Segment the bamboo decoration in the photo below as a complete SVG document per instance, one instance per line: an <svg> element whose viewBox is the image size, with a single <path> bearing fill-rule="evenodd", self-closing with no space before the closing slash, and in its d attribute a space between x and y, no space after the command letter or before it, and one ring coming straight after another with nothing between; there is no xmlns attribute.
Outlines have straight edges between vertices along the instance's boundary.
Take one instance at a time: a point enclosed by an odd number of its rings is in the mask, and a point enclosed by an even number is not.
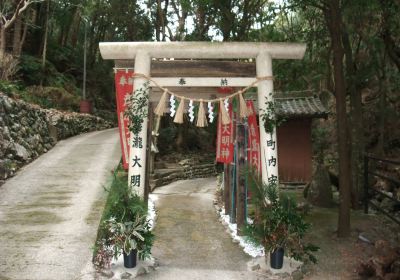
<svg viewBox="0 0 400 280"><path fill-rule="evenodd" d="M243 118L250 116L251 114L248 109L245 101L243 97L243 94L239 94L238 97L239 95L239 101L240 113L240 117Z"/></svg>
<svg viewBox="0 0 400 280"><path fill-rule="evenodd" d="M163 93L161 98L157 106L154 111L154 113L158 116L163 116L164 113L166 108L166 103L168 96L167 91L166 89Z"/></svg>
<svg viewBox="0 0 400 280"><path fill-rule="evenodd" d="M222 123L223 124L225 125L230 123L231 121L228 113L225 107L224 103L222 99L220 99L220 111L221 115Z"/></svg>
<svg viewBox="0 0 400 280"><path fill-rule="evenodd" d="M176 113L174 120L175 123L179 123L182 124L183 122L184 105L185 101L184 103L184 97L181 97L180 100L180 102L177 110Z"/></svg>
<svg viewBox="0 0 400 280"><path fill-rule="evenodd" d="M204 127L208 125L207 120L207 119L204 107L203 102L204 101L200 100L198 113L196 126L199 127Z"/></svg>

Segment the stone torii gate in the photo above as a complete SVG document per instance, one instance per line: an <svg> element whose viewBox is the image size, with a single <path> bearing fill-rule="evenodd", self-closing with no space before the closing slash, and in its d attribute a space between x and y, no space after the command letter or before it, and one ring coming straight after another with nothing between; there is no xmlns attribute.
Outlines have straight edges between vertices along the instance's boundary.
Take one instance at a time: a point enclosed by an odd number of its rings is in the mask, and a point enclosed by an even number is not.
<svg viewBox="0 0 400 280"><path fill-rule="evenodd" d="M104 42L99 45L103 59L110 60L134 60L134 72L150 77L150 69L152 58L197 59L256 59L256 73L258 77L273 76L272 65L272 59L302 59L306 49L306 45L301 43L272 43L238 42L121 42ZM147 118L143 123L143 127L139 135L131 135L129 167L129 183L135 186L138 194L143 196L145 185L146 148L147 140ZM267 144L276 141L276 129L270 134L266 133L263 121L260 117L260 143L262 180L266 183L278 180L277 146ZM258 90L258 104L260 112L266 109L266 102L272 100L273 80L262 80L257 84ZM219 79L207 78L190 78L190 85L199 87L210 86L218 86ZM134 90L142 88L147 81L145 77L136 77L134 81ZM247 86L249 83L247 78L237 78L233 86ZM164 86L172 85L170 79L159 79L152 77ZM140 137L142 145L133 145L133 137ZM276 159L275 164L269 164L268 159Z"/></svg>

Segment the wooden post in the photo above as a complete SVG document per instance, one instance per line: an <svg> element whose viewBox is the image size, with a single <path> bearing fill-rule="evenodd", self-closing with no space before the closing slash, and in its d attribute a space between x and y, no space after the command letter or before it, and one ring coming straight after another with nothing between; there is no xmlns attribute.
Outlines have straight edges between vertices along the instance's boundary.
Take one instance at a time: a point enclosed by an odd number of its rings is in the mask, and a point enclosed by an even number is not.
<svg viewBox="0 0 400 280"><path fill-rule="evenodd" d="M153 129L151 134L151 138L153 141L154 146L157 147L158 141L159 130L161 118L160 116L154 116L154 121L153 119L152 125L154 125L154 129ZM150 157L151 162L150 167L150 174L154 174L155 169L154 164L155 166L155 157L156 153L151 153L151 159Z"/></svg>
<svg viewBox="0 0 400 280"><path fill-rule="evenodd" d="M224 164L224 201L225 211L225 215L230 215L231 198L231 192L230 194L231 189L230 184L231 184L230 171L230 164Z"/></svg>
<svg viewBox="0 0 400 280"><path fill-rule="evenodd" d="M246 147L244 145L245 128L244 124L239 121L238 118L236 126L236 159L235 163L236 167L236 186L237 184L236 191L236 209L237 234L241 235L242 228L245 224L246 205L245 200L246 196L245 191L245 175L240 173L243 171L245 162L245 151Z"/></svg>
<svg viewBox="0 0 400 280"><path fill-rule="evenodd" d="M231 191L230 198L231 202L230 221L232 223L236 223L236 215L237 195L237 179L236 175L238 170L237 167L236 163L237 153L237 144L236 137L237 133L236 130L236 125L238 114L237 112L233 112L233 119L231 120L233 123L233 131L232 136L234 140L234 160L232 164L231 162ZM233 105L232 108L233 110Z"/></svg>
<svg viewBox="0 0 400 280"><path fill-rule="evenodd" d="M230 179L231 177L230 184L230 223L236 223L236 176L235 178L236 167L235 163L230 164L231 168L230 169Z"/></svg>

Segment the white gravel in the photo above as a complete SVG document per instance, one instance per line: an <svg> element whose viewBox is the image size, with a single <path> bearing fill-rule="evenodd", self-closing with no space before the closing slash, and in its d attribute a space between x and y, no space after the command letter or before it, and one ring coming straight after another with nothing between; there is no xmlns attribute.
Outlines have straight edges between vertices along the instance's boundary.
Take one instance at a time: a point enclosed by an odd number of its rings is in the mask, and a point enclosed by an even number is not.
<svg viewBox="0 0 400 280"><path fill-rule="evenodd" d="M230 220L229 215L222 214L226 212L225 211L224 206L217 211L220 217L220 221L229 229L229 232L233 240L238 243L242 247L244 252L254 258L264 256L265 254L263 246L254 244L254 243L249 240L248 237L244 236L238 236L237 233L237 224L230 223ZM250 220L249 218L249 222L253 222Z"/></svg>

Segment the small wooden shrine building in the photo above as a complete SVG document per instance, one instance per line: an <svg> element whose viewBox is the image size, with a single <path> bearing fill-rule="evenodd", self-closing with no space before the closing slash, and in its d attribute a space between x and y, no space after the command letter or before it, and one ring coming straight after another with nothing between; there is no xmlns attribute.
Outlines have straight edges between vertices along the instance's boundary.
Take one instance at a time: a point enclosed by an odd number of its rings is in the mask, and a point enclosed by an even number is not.
<svg viewBox="0 0 400 280"><path fill-rule="evenodd" d="M281 93L274 96L276 104L276 115L286 120L277 128L278 152L278 163L281 183L305 183L311 181L312 171L312 149L311 128L312 118L326 117L328 112L321 102L318 96L305 93L296 94L286 93Z"/></svg>

